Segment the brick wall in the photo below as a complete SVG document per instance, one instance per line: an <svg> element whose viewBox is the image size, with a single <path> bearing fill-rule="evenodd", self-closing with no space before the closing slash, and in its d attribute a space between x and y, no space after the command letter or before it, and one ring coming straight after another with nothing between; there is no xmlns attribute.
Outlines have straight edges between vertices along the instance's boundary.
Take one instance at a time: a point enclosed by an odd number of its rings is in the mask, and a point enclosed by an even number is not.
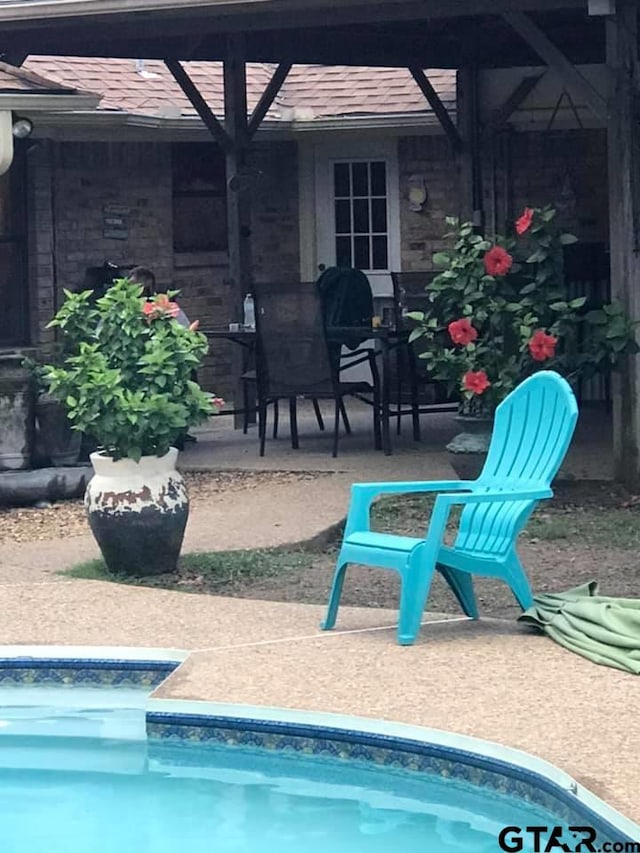
<svg viewBox="0 0 640 853"><path fill-rule="evenodd" d="M496 164L496 214L498 231L504 229L505 211L513 211L507 216L518 215L524 206L540 206L551 203L558 207L558 223L584 241L608 241L608 198L606 132L599 130L514 133L511 138L511 190L507 190L505 159L499 157ZM402 264L404 270L430 269L432 255L442 247L441 235L447 230L444 220L445 216L458 214L458 191L459 173L448 143L444 137L425 136L399 139L400 209L402 240ZM424 176L428 197L422 212L409 211L407 198L411 174ZM491 230L494 200L492 161L486 152L483 163L483 178L487 231Z"/></svg>
<svg viewBox="0 0 640 853"><path fill-rule="evenodd" d="M445 215L457 215L458 193L458 169L448 141L442 136L426 136L422 137L404 137L399 140L399 174L402 266L405 271L432 269L432 254L442 248L442 235L447 229L444 221ZM409 180L413 174L424 177L428 197L421 212L410 211L408 202Z"/></svg>
<svg viewBox="0 0 640 853"><path fill-rule="evenodd" d="M152 268L160 285L171 284L173 270L170 153L169 145L133 143L64 143L55 146L54 175L57 277L59 286L74 287L82 283L86 266L99 266L106 260L119 264L139 264ZM128 209L126 216L128 234L126 239L113 239L105 236L104 205L117 205Z"/></svg>

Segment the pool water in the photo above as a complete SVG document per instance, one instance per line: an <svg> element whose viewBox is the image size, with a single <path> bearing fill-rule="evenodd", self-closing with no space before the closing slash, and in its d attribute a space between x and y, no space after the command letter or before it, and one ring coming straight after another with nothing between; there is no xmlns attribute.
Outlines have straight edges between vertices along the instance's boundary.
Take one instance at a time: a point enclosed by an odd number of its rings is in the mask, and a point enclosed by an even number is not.
<svg viewBox="0 0 640 853"><path fill-rule="evenodd" d="M241 747L176 745L145 740L142 691L48 690L40 693L22 690L0 696L0 853L233 853L389 853L395 849L404 853L499 852L498 834L505 825L554 825L559 822L548 813L510 797L459 782L367 764Z"/></svg>

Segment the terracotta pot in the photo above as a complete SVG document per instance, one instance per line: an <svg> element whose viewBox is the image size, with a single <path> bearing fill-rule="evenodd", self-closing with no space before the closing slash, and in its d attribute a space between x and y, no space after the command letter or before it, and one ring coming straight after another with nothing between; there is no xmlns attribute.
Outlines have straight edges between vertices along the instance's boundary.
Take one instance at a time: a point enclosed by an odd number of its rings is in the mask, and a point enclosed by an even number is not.
<svg viewBox="0 0 640 853"><path fill-rule="evenodd" d="M32 374L29 369L22 366L23 354L11 354L0 358L0 470L17 470L30 468L35 439L35 392Z"/></svg>
<svg viewBox="0 0 640 853"><path fill-rule="evenodd" d="M82 434L72 428L67 416L65 407L58 400L47 394L42 394L36 404L36 414L42 446L44 452L54 467L62 467L75 465L79 459L82 441Z"/></svg>
<svg viewBox="0 0 640 853"><path fill-rule="evenodd" d="M459 415L456 419L459 423L462 431L453 438L446 447L449 454L449 460L452 467L461 480L475 480L480 475L486 459L493 428L493 419Z"/></svg>
<svg viewBox="0 0 640 853"><path fill-rule="evenodd" d="M85 496L85 505L91 529L97 541L108 569L113 573L140 576L176 571L189 512L189 502L185 484L181 476L176 470L178 451L172 447L164 457L147 456L136 462L127 458L116 461L102 453L93 453L90 458L95 474L88 484Z"/></svg>

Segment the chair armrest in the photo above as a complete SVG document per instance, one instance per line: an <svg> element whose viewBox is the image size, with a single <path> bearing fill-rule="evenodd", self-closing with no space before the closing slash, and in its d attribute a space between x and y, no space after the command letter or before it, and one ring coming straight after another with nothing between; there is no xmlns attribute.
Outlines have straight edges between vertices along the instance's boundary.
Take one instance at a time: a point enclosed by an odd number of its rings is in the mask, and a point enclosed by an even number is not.
<svg viewBox="0 0 640 853"><path fill-rule="evenodd" d="M412 494L471 490L475 485L475 481L423 481L364 483L353 484L351 488L351 500L345 530L345 536L357 531L368 531L370 527L370 511L371 505L376 497L383 494Z"/></svg>
<svg viewBox="0 0 640 853"><path fill-rule="evenodd" d="M494 490L478 493L477 492L466 494L440 494L436 500L436 504L447 505L447 506L500 502L536 501L553 497L553 492L551 488L539 489L523 489L519 491L498 491Z"/></svg>

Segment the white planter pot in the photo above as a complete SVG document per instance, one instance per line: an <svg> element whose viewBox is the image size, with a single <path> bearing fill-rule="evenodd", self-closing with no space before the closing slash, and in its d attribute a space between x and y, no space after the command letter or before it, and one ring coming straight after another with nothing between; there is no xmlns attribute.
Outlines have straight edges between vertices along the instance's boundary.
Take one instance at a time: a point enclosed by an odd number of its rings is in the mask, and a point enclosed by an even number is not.
<svg viewBox="0 0 640 853"><path fill-rule="evenodd" d="M88 484L85 495L85 505L90 526L109 570L114 573L141 576L176 571L189 512L189 502L185 484L176 467L178 452L174 447L163 457L147 456L136 462L127 458L116 461L101 453L92 453L90 458L95 474Z"/></svg>

